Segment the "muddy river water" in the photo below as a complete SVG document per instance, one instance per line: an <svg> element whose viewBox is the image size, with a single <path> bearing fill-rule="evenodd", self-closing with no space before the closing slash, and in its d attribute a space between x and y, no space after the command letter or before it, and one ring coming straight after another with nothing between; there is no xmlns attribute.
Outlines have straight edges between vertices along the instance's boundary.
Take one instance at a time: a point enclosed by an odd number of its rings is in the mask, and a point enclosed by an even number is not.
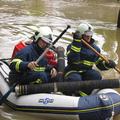
<svg viewBox="0 0 120 120"><path fill-rule="evenodd" d="M94 28L96 33L96 42L100 47L103 53L106 57L115 61L117 65L118 68L120 68L120 29L117 29L117 23L118 15L120 7L120 1L118 0L0 0L0 58L10 58L15 44L21 39L26 39L30 37L34 33L37 28L38 27L42 25L47 25L51 27L53 29L55 36L58 36L63 29L68 25L71 25L71 28L57 44L58 45L62 45L65 49L67 45L67 44L71 42L71 34L75 29L80 22L87 22L93 25ZM0 106L0 120L19 120L23 119L30 120L37 119L41 120L45 120L47 119L42 116L35 116L21 112L16 112L7 107L8 106L2 105L4 106ZM120 78L120 74L115 71L114 69L104 72L101 72L104 78ZM119 120L120 118L118 115L115 119L115 120ZM61 119L59 118L54 118L57 119Z"/></svg>

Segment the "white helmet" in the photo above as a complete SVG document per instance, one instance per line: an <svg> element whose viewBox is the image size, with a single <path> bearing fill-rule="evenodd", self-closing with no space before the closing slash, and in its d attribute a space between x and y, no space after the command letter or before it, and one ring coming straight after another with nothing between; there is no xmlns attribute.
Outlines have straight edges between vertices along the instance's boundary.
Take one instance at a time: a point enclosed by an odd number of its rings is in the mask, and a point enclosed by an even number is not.
<svg viewBox="0 0 120 120"><path fill-rule="evenodd" d="M86 34L84 35L92 36L93 34L93 28L90 24L86 23L82 23L78 25L80 26L77 27L77 31L79 31L81 35Z"/></svg>
<svg viewBox="0 0 120 120"><path fill-rule="evenodd" d="M44 41L49 44L52 42L53 36L51 28L47 26L43 26L39 28L37 32L36 31L34 38L35 36L35 41L36 43L39 39L40 38Z"/></svg>

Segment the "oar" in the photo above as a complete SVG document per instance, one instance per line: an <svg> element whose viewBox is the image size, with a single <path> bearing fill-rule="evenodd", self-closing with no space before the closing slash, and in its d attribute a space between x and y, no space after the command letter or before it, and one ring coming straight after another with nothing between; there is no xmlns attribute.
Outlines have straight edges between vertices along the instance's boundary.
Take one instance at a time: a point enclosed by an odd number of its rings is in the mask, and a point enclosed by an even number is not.
<svg viewBox="0 0 120 120"><path fill-rule="evenodd" d="M109 60L104 56L97 51L90 45L84 40L82 39L81 41L93 51L104 60L104 61L109 63ZM119 73L120 73L120 72L119 68L115 67L114 69Z"/></svg>
<svg viewBox="0 0 120 120"><path fill-rule="evenodd" d="M51 45L47 48L45 50L42 54L36 61L38 63L45 55L49 49L53 47L53 46L63 35L70 27L70 25L68 25L66 29L63 30L61 34L57 37Z"/></svg>
<svg viewBox="0 0 120 120"><path fill-rule="evenodd" d="M37 62L39 62L44 56L49 49L58 41L67 30L68 28L69 30L70 26L69 24L65 30L63 30L63 31L55 40L51 45L47 48L46 49L43 53L36 61ZM6 100L9 95L15 88L19 83L19 81L18 81L11 86L9 91L3 95L0 99L0 105L2 105Z"/></svg>

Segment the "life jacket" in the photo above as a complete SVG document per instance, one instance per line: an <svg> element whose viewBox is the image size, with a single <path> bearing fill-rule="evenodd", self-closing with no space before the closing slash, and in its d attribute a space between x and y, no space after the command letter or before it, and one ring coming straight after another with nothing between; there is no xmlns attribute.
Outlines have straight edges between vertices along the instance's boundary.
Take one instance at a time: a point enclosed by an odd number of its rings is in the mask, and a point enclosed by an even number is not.
<svg viewBox="0 0 120 120"><path fill-rule="evenodd" d="M12 58L13 59L15 57L16 53L22 49L27 46L23 40L21 41L15 45L12 55L11 59Z"/></svg>
<svg viewBox="0 0 120 120"><path fill-rule="evenodd" d="M55 58L55 53L51 50L50 50L46 53L45 57L47 58L48 62L48 64L53 66L56 67L57 63L56 56ZM11 59L12 58L13 59L15 57L16 53L20 51L21 49L25 48L28 44L24 41L23 40L21 41L15 45L12 55Z"/></svg>

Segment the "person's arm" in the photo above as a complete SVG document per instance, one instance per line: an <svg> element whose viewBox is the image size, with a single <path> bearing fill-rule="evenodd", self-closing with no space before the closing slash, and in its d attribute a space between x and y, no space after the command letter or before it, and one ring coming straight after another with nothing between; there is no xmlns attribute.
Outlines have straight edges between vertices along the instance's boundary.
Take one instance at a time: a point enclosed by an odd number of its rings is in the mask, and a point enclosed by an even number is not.
<svg viewBox="0 0 120 120"><path fill-rule="evenodd" d="M27 54L25 54L20 51L20 52L17 53L15 57L11 62L10 65L10 69L13 71L20 72L28 70L28 64L29 62L27 60Z"/></svg>
<svg viewBox="0 0 120 120"><path fill-rule="evenodd" d="M71 44L67 47L67 52L68 64L72 64L72 63L80 61L80 56L81 46L82 44L80 38L80 34L76 32L74 33L73 34L73 40Z"/></svg>
<svg viewBox="0 0 120 120"><path fill-rule="evenodd" d="M101 70L108 70L112 68L115 68L116 66L115 62L112 60L107 60L110 62L106 62L102 60L99 60L96 66Z"/></svg>

